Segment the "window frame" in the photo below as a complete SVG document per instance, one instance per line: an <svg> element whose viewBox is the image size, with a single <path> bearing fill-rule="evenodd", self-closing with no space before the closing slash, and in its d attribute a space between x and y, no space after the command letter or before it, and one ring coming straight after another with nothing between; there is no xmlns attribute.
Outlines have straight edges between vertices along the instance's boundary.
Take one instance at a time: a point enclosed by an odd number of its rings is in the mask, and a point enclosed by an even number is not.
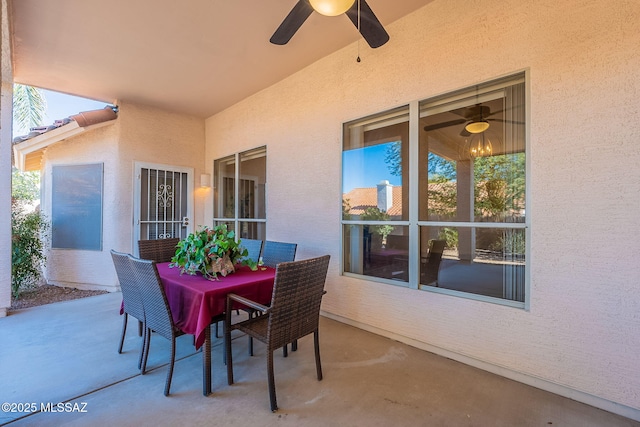
<svg viewBox="0 0 640 427"><path fill-rule="evenodd" d="M368 221L345 219L341 213L340 231L341 237L340 269L341 275L358 279L469 299L527 310L530 310L531 292L530 278L531 228L531 160L529 131L530 117L530 83L529 68L500 77L424 99L402 104L409 107L409 153L408 162L409 170L407 183L409 195L409 220L377 221ZM473 88L482 85L486 87L506 81L514 81L522 77L524 85L524 108L525 192L524 199L526 214L523 223L420 220L418 203L419 197L419 181L418 172L420 167L419 148L421 107L426 103L441 99L455 101L455 97L461 98ZM522 229L525 233L524 301L517 301L420 284L420 227L434 227ZM378 225L407 226L409 231L409 240L408 281L400 281L345 271L345 245L350 244L346 239L345 230L346 225ZM396 107L379 113L343 123L343 138L347 128L380 120L403 107ZM341 212L343 207L344 160L341 160ZM343 141L341 152L345 150Z"/></svg>
<svg viewBox="0 0 640 427"><path fill-rule="evenodd" d="M266 215L267 209L266 205L267 195L267 190L266 173L268 166L267 149L266 145L258 147L215 159L213 161L213 187L215 192L219 191L222 185L222 179L227 178L233 179L233 200L234 198L233 216L229 217L219 216L214 216L218 209L216 209L216 203L220 203L221 199L216 195L212 198L213 216L212 221L213 225L221 223L232 223L235 234L237 239L241 239L241 229L242 223L248 223L263 224L264 230L264 235L266 238L266 228L267 220ZM253 181L258 182L256 175L241 174L241 162L245 160L244 155L249 159L253 157L264 157L265 165L264 200L264 218L247 218L239 216L240 208L240 186L237 184L242 181ZM234 164L233 176L225 171L216 172L216 161L232 160ZM258 205L256 204L253 209L258 211Z"/></svg>

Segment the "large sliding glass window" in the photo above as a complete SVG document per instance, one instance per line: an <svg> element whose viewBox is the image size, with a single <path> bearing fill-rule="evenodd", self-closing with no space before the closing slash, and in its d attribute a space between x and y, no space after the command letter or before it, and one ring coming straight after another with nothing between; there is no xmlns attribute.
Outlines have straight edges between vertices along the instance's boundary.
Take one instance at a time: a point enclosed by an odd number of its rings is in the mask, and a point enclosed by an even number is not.
<svg viewBox="0 0 640 427"><path fill-rule="evenodd" d="M235 230L238 237L265 240L266 236L266 147L261 147L256 149L240 153L214 161L214 225L226 223L230 230Z"/></svg>
<svg viewBox="0 0 640 427"><path fill-rule="evenodd" d="M524 307L525 295L527 222L525 215L526 189L525 110L525 74L521 73L413 104L407 108L370 118L344 124L343 171L343 272L383 279L414 288L431 290ZM397 125L398 117L406 117L401 137L391 137L385 130ZM379 201L386 194L391 194L391 205ZM378 144L386 147L375 152ZM352 185L356 175L361 180ZM380 180L372 183L374 175Z"/></svg>

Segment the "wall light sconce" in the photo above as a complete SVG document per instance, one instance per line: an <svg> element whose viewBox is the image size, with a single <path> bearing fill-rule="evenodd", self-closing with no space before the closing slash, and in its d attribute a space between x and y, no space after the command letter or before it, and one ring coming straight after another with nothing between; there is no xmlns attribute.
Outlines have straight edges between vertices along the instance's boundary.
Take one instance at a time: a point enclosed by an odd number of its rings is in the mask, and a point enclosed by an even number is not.
<svg viewBox="0 0 640 427"><path fill-rule="evenodd" d="M209 188L211 186L210 182L211 178L210 174L201 174L200 177L200 186L205 188Z"/></svg>

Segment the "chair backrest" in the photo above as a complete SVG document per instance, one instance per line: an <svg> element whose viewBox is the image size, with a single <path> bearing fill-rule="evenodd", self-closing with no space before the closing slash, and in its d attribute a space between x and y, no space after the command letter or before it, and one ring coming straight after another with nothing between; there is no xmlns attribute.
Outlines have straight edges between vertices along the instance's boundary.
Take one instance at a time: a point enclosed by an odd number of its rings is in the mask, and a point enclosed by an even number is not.
<svg viewBox="0 0 640 427"><path fill-rule="evenodd" d="M386 249L395 249L408 250L408 236L404 235L391 235L391 234L386 237Z"/></svg>
<svg viewBox="0 0 640 427"><path fill-rule="evenodd" d="M176 247L180 239L178 238L165 238L167 239L138 240L139 257L143 259L156 261L157 263L170 262L176 251Z"/></svg>
<svg viewBox="0 0 640 427"><path fill-rule="evenodd" d="M133 271L130 263L128 254L110 250L114 265L122 293L124 306L124 311L141 321L144 321L144 311L141 294Z"/></svg>
<svg viewBox="0 0 640 427"><path fill-rule="evenodd" d="M264 244L262 252L262 257L264 265L269 267L276 268L279 263L284 262L289 262L294 261L297 247L297 244L272 241L267 240Z"/></svg>
<svg viewBox="0 0 640 427"><path fill-rule="evenodd" d="M174 335L176 330L174 326L170 310L162 283L158 273L155 261L139 259L129 255L131 266L139 286L145 313L146 326L160 335L171 340Z"/></svg>
<svg viewBox="0 0 640 427"><path fill-rule="evenodd" d="M443 253L446 244L446 240L431 240L429 250L427 257L427 262L425 266L424 278L421 280L425 284L430 284L438 280L439 267Z"/></svg>
<svg viewBox="0 0 640 427"><path fill-rule="evenodd" d="M268 344L271 350L279 348L318 329L320 308L330 257L325 255L320 257L304 260L280 263L277 268L274 282L268 328Z"/></svg>
<svg viewBox="0 0 640 427"><path fill-rule="evenodd" d="M249 259L257 263L261 255L262 248L263 244L263 240L249 239L240 239L240 245L248 250L248 254L246 259Z"/></svg>
<svg viewBox="0 0 640 427"><path fill-rule="evenodd" d="M429 262L439 262L443 254L444 249L446 244L446 240L430 240L430 246L428 256Z"/></svg>

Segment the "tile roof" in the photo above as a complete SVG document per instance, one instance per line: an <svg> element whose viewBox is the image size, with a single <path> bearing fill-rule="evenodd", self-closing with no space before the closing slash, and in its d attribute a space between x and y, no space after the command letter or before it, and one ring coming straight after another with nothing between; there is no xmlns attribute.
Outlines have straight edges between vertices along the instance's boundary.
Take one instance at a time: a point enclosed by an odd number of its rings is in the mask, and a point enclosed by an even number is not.
<svg viewBox="0 0 640 427"><path fill-rule="evenodd" d="M31 128L28 135L18 136L13 139L12 164L22 171L36 170L40 169L42 156L47 147L87 130L106 125L117 118L118 107L108 105L101 109L81 112L64 119L57 120L51 125Z"/></svg>
<svg viewBox="0 0 640 427"><path fill-rule="evenodd" d="M349 213L353 215L361 215L368 208L373 207L373 208L377 207L377 187L370 187L366 188L355 188L348 192L343 194L343 200L348 202L349 206L350 206ZM387 213L394 218L402 215L402 186L392 186L392 205Z"/></svg>
<svg viewBox="0 0 640 427"><path fill-rule="evenodd" d="M117 118L117 107L108 105L101 109L82 112L63 119L55 120L53 124L46 126L39 126L30 128L30 132L25 135L17 136L13 138L13 143L16 144L41 135L47 132L57 129L74 121L76 121L80 127L84 127L95 124L111 120Z"/></svg>

